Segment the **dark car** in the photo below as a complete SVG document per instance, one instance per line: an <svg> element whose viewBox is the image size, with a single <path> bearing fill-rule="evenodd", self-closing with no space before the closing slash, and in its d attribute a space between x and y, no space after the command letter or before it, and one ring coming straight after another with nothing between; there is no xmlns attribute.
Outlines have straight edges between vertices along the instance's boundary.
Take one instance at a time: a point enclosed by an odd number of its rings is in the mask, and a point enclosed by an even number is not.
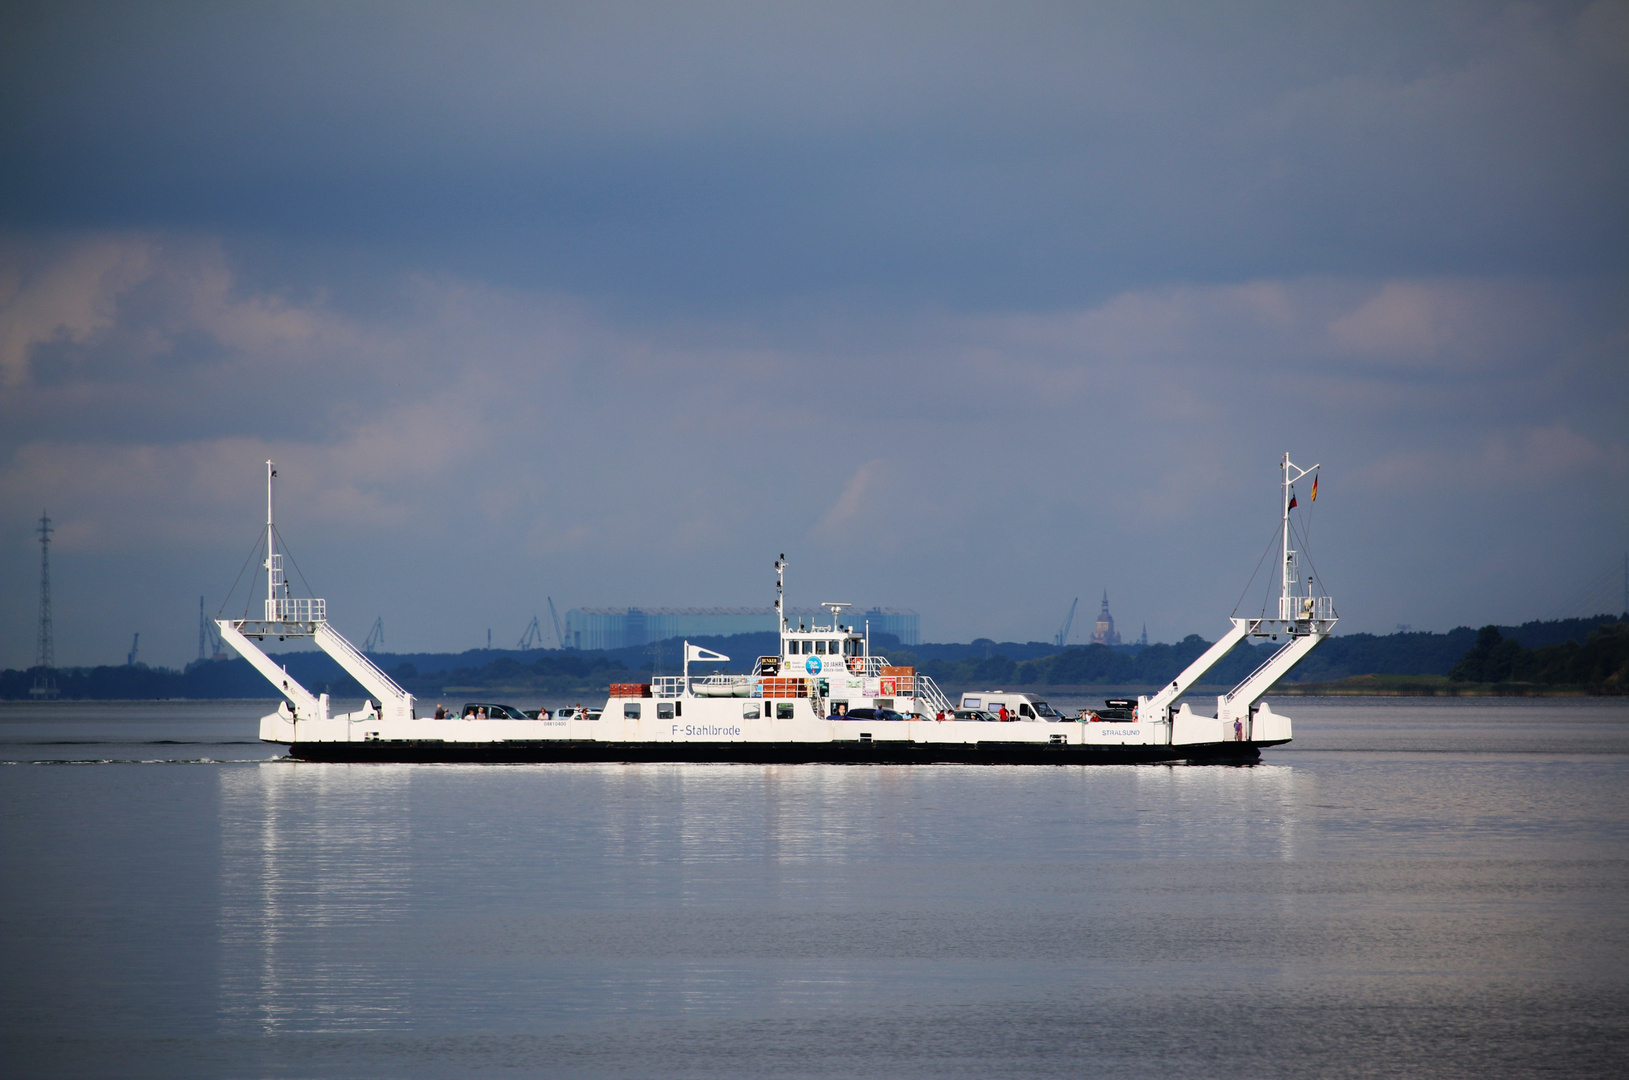
<svg viewBox="0 0 1629 1080"><path fill-rule="evenodd" d="M889 709L855 708L848 710L845 719L860 720L902 721L904 717L899 713Z"/></svg>

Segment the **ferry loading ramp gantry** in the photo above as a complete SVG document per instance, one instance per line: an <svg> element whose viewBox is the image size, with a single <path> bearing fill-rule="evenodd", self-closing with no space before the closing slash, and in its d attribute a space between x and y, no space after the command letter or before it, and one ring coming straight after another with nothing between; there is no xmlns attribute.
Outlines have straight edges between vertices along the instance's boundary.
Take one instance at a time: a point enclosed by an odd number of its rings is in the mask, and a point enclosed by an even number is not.
<svg viewBox="0 0 1629 1080"><path fill-rule="evenodd" d="M1219 721L1225 727L1240 721L1246 729L1255 730L1260 700L1272 686L1333 631L1337 618L1331 597L1314 595L1314 577L1307 577L1305 592L1300 594L1299 552L1291 546L1290 510L1296 505L1292 484L1319 469L1319 465L1303 468L1294 464L1286 452L1281 463L1281 582L1277 617L1231 618L1232 628L1158 693L1138 697L1137 715L1140 719L1168 723L1172 742L1182 742L1186 734L1203 726L1207 731ZM1283 645L1231 691L1217 697L1217 712L1214 718L1193 713L1185 701L1173 713L1173 706L1240 642L1250 637L1279 637L1286 639ZM1269 727L1277 719L1270 712L1259 727ZM1272 738L1271 734L1257 730L1257 738Z"/></svg>
<svg viewBox="0 0 1629 1080"><path fill-rule="evenodd" d="M289 722L355 718L367 715L393 720L415 719L414 698L327 622L325 599L292 597L283 566L283 555L277 552L274 507L274 481L277 475L273 461L267 460L266 570L267 592L262 619L216 620L222 637L285 695L278 711L287 713ZM377 705L360 713L331 716L328 694L314 695L290 676L255 644L271 634L279 639L310 638L368 692Z"/></svg>

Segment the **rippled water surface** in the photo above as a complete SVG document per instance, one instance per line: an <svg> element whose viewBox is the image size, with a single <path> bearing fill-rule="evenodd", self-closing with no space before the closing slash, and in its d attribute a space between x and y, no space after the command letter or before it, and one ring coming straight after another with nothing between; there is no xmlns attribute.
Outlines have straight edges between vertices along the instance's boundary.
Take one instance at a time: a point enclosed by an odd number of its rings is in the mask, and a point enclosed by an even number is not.
<svg viewBox="0 0 1629 1080"><path fill-rule="evenodd" d="M413 1077L519 1076L648 1077L1439 1077L1624 1076L1629 1044L1629 708L1620 701L1284 700L1273 707L1296 718L1296 741L1250 767L502 766L341 766L294 763L253 739L263 702L0 704L0 1056L6 1076Z"/></svg>

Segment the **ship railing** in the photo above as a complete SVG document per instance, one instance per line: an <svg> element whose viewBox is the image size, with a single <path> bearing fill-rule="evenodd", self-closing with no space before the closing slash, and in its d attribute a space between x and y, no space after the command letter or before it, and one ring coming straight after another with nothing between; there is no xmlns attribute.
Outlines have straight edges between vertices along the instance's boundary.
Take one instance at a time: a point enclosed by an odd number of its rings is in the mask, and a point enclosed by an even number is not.
<svg viewBox="0 0 1629 1080"><path fill-rule="evenodd" d="M1279 597L1279 620L1284 621L1330 621L1336 618L1334 610L1332 596L1301 596L1291 595Z"/></svg>
<svg viewBox="0 0 1629 1080"><path fill-rule="evenodd" d="M1227 701L1232 702L1243 688L1251 683L1276 661L1281 649L1273 651L1275 652L1264 661L1236 686L1222 697Z"/></svg>
<svg viewBox="0 0 1629 1080"><path fill-rule="evenodd" d="M682 676L652 676L650 683L651 687L651 697L656 698L675 698L684 696L686 679Z"/></svg>
<svg viewBox="0 0 1629 1080"><path fill-rule="evenodd" d="M276 598L265 600L265 619L269 622L305 622L326 621L326 599L302 598Z"/></svg>
<svg viewBox="0 0 1629 1080"><path fill-rule="evenodd" d="M954 712L954 706L932 678L923 674L914 675L915 682L915 698L920 711L930 716L942 711L948 713Z"/></svg>

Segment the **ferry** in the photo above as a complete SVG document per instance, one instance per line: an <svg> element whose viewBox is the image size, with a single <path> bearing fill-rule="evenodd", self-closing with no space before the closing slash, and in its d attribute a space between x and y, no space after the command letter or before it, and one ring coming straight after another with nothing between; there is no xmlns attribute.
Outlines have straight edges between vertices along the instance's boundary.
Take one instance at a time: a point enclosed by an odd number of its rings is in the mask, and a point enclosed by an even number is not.
<svg viewBox="0 0 1629 1080"><path fill-rule="evenodd" d="M261 740L286 746L294 759L328 762L606 762L968 764L1242 763L1258 760L1262 749L1291 741L1292 721L1261 700L1268 690L1331 632L1337 618L1330 596L1315 595L1311 576L1302 590L1290 528L1293 482L1319 468L1295 466L1287 453L1282 460L1281 586L1276 617L1231 618L1232 628L1172 681L1152 694L1106 701L1104 708L1066 719L1034 694L969 690L955 704L927 675L871 652L868 633L845 618L848 603L824 602L825 615L793 623L784 613L786 556L775 561L779 652L757 658L745 673L691 672L694 665L729 664L730 657L685 642L682 674L611 685L603 709L531 717L515 710L473 709L460 716L420 717L415 699L328 623L325 600L293 597L276 544L273 490L276 468L268 460L264 618L218 620L222 638L266 677L284 700L259 723ZM335 712L328 694L311 694L258 646L266 637L312 639L367 691L370 697L354 711ZM1195 711L1184 695L1239 642L1270 637L1284 643L1237 687L1215 699L1215 715Z"/></svg>

